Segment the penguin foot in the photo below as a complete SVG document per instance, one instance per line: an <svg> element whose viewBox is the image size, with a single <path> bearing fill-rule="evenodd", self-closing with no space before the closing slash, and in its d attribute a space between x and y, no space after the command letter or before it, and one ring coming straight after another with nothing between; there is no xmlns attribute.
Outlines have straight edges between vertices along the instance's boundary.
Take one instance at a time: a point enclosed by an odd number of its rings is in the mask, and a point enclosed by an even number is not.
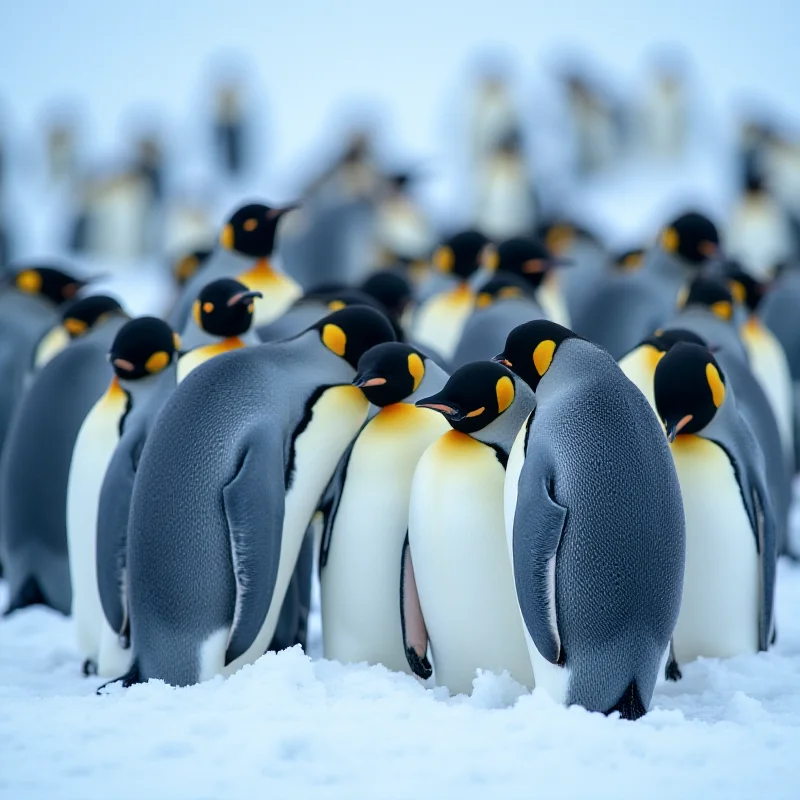
<svg viewBox="0 0 800 800"><path fill-rule="evenodd" d="M105 693L103 690L112 685L119 683L126 689L135 684L145 682L142 677L137 663L135 661L128 672L118 678L108 681L100 686L96 691L97 696Z"/></svg>
<svg viewBox="0 0 800 800"><path fill-rule="evenodd" d="M88 658L83 661L82 668L82 674L86 677L93 676L97 675L97 665L95 661Z"/></svg>
<svg viewBox="0 0 800 800"><path fill-rule="evenodd" d="M672 656L668 661L665 667L665 680L676 682L682 679L682 672L678 663Z"/></svg>
<svg viewBox="0 0 800 800"><path fill-rule="evenodd" d="M432 667L426 655L419 656L413 647L406 647L406 658L414 674L424 680L427 680L432 674Z"/></svg>

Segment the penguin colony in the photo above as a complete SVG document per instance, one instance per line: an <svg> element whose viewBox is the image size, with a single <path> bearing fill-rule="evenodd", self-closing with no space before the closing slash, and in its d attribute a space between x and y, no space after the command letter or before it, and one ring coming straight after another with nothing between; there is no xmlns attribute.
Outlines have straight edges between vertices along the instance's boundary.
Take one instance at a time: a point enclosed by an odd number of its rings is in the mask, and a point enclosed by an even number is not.
<svg viewBox="0 0 800 800"><path fill-rule="evenodd" d="M766 284L726 257L714 222L691 210L666 223L653 245L614 256L592 235L563 220L498 240L472 228L445 237L421 260L400 259L357 280L337 281L327 273L295 280L276 254L288 209L250 202L230 214L210 251L188 253L175 264L176 302L168 315L130 319L116 299L94 293L64 265L24 264L10 270L0 293L0 357L6 377L0 395L0 557L11 595L6 614L39 603L73 616L84 672L127 685L156 678L181 687L233 672L271 650L305 643L314 563L320 580L324 654L328 659L384 665L459 692L470 692L477 670L507 671L523 686L543 688L559 702L635 720L647 712L658 679L679 680L681 662L767 650L778 635L773 610L777 555L794 557L787 534L790 481L795 471L795 413L792 366L800 360L797 314L783 304L796 273Z"/></svg>

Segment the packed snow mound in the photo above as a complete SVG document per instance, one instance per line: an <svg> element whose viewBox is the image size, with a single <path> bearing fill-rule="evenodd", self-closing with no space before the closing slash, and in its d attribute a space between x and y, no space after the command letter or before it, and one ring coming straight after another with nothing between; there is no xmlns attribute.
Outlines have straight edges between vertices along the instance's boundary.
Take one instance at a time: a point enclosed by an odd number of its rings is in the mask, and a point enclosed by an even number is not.
<svg viewBox="0 0 800 800"><path fill-rule="evenodd" d="M541 689L528 694L507 675L482 674L475 679L473 695L450 697L444 688L425 688L414 678L380 668L311 659L298 648L268 655L234 675L180 690L156 681L125 690L112 686L104 697L94 694L100 680L82 678L70 620L39 607L15 613L0 624L0 796L19 798L190 798L317 797L321 798L500 797L768 797L797 798L800 770L800 566L780 564L777 605L780 640L772 652L723 661L707 660L684 666L682 682L658 686L650 713L635 723L556 705Z"/></svg>

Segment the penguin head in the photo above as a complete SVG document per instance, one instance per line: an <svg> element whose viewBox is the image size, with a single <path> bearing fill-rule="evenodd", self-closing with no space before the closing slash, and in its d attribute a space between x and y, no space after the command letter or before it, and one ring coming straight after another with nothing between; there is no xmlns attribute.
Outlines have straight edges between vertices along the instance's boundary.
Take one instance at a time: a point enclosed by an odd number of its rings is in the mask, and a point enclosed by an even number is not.
<svg viewBox="0 0 800 800"><path fill-rule="evenodd" d="M298 206L292 205L282 208L273 208L260 203L250 203L236 210L224 226L220 236L220 243L223 248L256 258L266 258L271 256L274 248L277 225L282 216Z"/></svg>
<svg viewBox="0 0 800 800"><path fill-rule="evenodd" d="M706 348L706 342L699 336L695 333L686 329L669 329L667 330L657 330L653 334L642 341L637 347L648 346L652 347L662 355L667 352L676 344L680 342L686 342L696 344Z"/></svg>
<svg viewBox="0 0 800 800"><path fill-rule="evenodd" d="M444 241L435 251L432 259L434 268L442 273L449 274L462 280L466 280L480 268L489 239L477 231L469 230L457 234ZM492 269L491 263L484 263L487 268Z"/></svg>
<svg viewBox="0 0 800 800"><path fill-rule="evenodd" d="M400 342L386 342L369 349L358 361L357 374L352 384L361 389L371 404L382 407L403 401L418 389L425 375L425 356L414 348Z"/></svg>
<svg viewBox="0 0 800 800"><path fill-rule="evenodd" d="M685 308L697 306L707 309L726 322L732 321L733 315L733 294L724 281L711 277L699 276L693 280L681 294L678 301L679 307Z"/></svg>
<svg viewBox="0 0 800 800"><path fill-rule="evenodd" d="M499 272L479 288L476 298L476 308L484 308L489 306L494 302L507 299L518 299L528 297L530 293L530 285L521 278L514 274L506 272Z"/></svg>
<svg viewBox="0 0 800 800"><path fill-rule="evenodd" d="M526 237L515 237L502 242L497 248L496 269L519 276L525 280L535 289L539 287L548 271L555 267L572 263L565 259L554 257L550 251L538 240Z"/></svg>
<svg viewBox="0 0 800 800"><path fill-rule="evenodd" d="M485 361L466 364L454 372L440 392L415 402L417 407L426 408L439 412L445 417L453 429L466 434L472 434L486 427L506 411L515 400L515 375L499 363Z"/></svg>
<svg viewBox="0 0 800 800"><path fill-rule="evenodd" d="M397 272L389 270L381 270L370 275L361 285L361 291L371 296L384 307L392 318L399 320L410 305L413 296L411 284L407 278Z"/></svg>
<svg viewBox="0 0 800 800"><path fill-rule="evenodd" d="M15 286L21 293L42 297L57 306L73 299L79 290L85 286L87 282L57 268L49 267L37 267L31 266L19 270L13 277Z"/></svg>
<svg viewBox="0 0 800 800"><path fill-rule="evenodd" d="M706 348L692 342L678 342L663 357L656 368L654 378L654 395L658 414L665 426L668 439L671 443L678 434L695 434L703 430L711 421L724 401L726 392L725 377L711 352Z"/></svg>
<svg viewBox="0 0 800 800"><path fill-rule="evenodd" d="M234 279L224 278L210 282L202 289L193 305L193 318L199 328L212 335L227 338L243 335L251 328L256 299L263 297L262 292L249 290L247 286Z"/></svg>
<svg viewBox="0 0 800 800"><path fill-rule="evenodd" d="M397 341L391 324L385 314L370 306L354 305L333 312L315 324L310 330L317 331L322 344L330 351L350 364L354 369L358 369L359 360L369 349L383 343Z"/></svg>
<svg viewBox="0 0 800 800"><path fill-rule="evenodd" d="M724 266L723 271L733 298L737 303L746 307L750 313L754 313L767 291L767 284L758 281L737 262L730 260Z"/></svg>
<svg viewBox="0 0 800 800"><path fill-rule="evenodd" d="M180 339L167 323L155 317L145 316L130 320L119 330L111 346L108 357L118 379L129 381L137 380L160 373L170 365L180 347Z"/></svg>
<svg viewBox="0 0 800 800"><path fill-rule="evenodd" d="M558 347L567 339L582 339L569 329L548 320L535 320L523 324L515 328L509 333L503 352L495 356L492 360L506 366L528 384L535 393L541 379L550 367Z"/></svg>
<svg viewBox="0 0 800 800"><path fill-rule="evenodd" d="M602 242L596 234L576 221L563 218L557 218L548 221L538 226L535 233L537 238L543 242L549 252L557 256L563 256L576 244L580 242L590 244L597 248L603 248Z"/></svg>
<svg viewBox="0 0 800 800"><path fill-rule="evenodd" d="M717 228L709 218L697 212L690 212L677 217L661 232L660 239L661 246L666 252L677 256L692 265L698 267L715 258L719 255L719 236Z"/></svg>
<svg viewBox="0 0 800 800"><path fill-rule="evenodd" d="M92 295L80 299L70 304L62 314L61 324L71 339L75 339L86 334L97 325L102 323L111 316L127 316L119 303L116 299L106 295Z"/></svg>
<svg viewBox="0 0 800 800"><path fill-rule="evenodd" d="M614 271L623 272L632 272L638 270L644 263L645 250L642 248L635 248L620 252L612 258L611 266Z"/></svg>
<svg viewBox="0 0 800 800"><path fill-rule="evenodd" d="M176 259L172 266L172 272L174 280L178 286L184 286L202 267L211 254L212 250L200 249L185 254Z"/></svg>
<svg viewBox="0 0 800 800"><path fill-rule="evenodd" d="M342 286L324 285L306 293L297 302L297 306L311 303L325 306L327 310L333 312L354 305L367 305L383 311L379 303L370 295L360 290Z"/></svg>

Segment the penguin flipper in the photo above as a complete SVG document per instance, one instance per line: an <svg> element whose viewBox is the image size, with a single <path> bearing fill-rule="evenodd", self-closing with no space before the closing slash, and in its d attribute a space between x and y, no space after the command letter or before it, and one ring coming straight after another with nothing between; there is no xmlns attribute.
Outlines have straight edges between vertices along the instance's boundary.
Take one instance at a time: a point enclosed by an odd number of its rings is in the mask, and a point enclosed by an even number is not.
<svg viewBox="0 0 800 800"><path fill-rule="evenodd" d="M774 619L773 615L776 568L776 531L766 493L761 493L755 483L752 488L752 494L759 559L759 571L761 578L761 601L759 609L759 650L766 651L772 642L774 631Z"/></svg>
<svg viewBox="0 0 800 800"><path fill-rule="evenodd" d="M124 593L126 561L127 531L130 508L136 471L135 453L142 448L128 438L123 438L109 463L101 489L98 506L96 550L96 570L99 596L105 617L112 630L119 634L126 633L128 618Z"/></svg>
<svg viewBox="0 0 800 800"><path fill-rule="evenodd" d="M564 657L557 621L556 598L556 557L567 516L567 509L558 504L553 497L553 474L540 450L526 452L526 460L520 476L519 491L513 529L513 561L516 590L523 619L538 651L549 663L563 665Z"/></svg>
<svg viewBox="0 0 800 800"><path fill-rule="evenodd" d="M428 679L432 673L432 668L427 656L429 638L421 607L416 584L407 531L403 546L401 560L400 599L400 609L404 651L409 665L413 673L424 680Z"/></svg>
<svg viewBox="0 0 800 800"><path fill-rule="evenodd" d="M226 666L246 652L252 645L261 629L272 602L278 570L285 503L284 482L277 477L283 475L283 466L275 455L282 453L282 447L263 432L258 432L248 440L243 460L235 476L223 489L223 506L228 525L232 560L236 584L236 600L225 660Z"/></svg>

